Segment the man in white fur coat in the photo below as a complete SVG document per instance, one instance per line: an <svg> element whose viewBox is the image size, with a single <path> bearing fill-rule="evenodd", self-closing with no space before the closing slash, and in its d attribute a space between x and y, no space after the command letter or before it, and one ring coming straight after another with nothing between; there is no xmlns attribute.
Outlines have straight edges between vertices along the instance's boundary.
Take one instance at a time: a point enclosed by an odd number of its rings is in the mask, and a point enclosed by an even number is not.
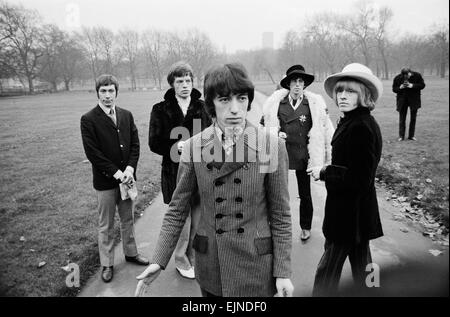
<svg viewBox="0 0 450 317"><path fill-rule="evenodd" d="M267 128L278 128L279 137L284 138L289 158L289 169L296 171L297 182L300 199L300 216L301 238L304 242L310 238L313 215L313 208L310 185L310 177L306 172L308 167L320 166L330 164L331 160L331 141L334 131L324 99L319 95L303 90L314 81L314 75L306 73L303 65L294 65L287 70L286 75L280 82L282 89L276 91L268 98L263 107L263 117L260 123Z"/></svg>

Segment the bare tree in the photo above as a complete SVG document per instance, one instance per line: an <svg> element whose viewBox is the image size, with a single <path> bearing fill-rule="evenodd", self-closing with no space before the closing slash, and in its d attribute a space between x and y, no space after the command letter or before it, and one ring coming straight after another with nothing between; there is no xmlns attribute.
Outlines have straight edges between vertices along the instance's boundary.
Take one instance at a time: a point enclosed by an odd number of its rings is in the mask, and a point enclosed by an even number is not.
<svg viewBox="0 0 450 317"><path fill-rule="evenodd" d="M301 44L301 41L298 33L293 30L290 30L285 34L282 46L279 51L278 58L278 66L280 70L286 69L290 66L298 63L299 57L300 59L299 52L299 48Z"/></svg>
<svg viewBox="0 0 450 317"><path fill-rule="evenodd" d="M320 50L320 54L324 63L325 63L331 73L335 73L336 70L340 63L338 62L339 58L340 36L336 26L337 20L337 16L331 13L321 13L315 15L308 21L308 25L305 31L305 35L310 38L311 42L315 43Z"/></svg>
<svg viewBox="0 0 450 317"><path fill-rule="evenodd" d="M9 64L9 68L19 80L26 79L28 83L29 93L34 92L34 87L33 80L37 77L40 70L39 60L43 54L40 40L41 36L39 27L41 20L38 14L34 11L25 9L21 6L16 6L10 5L3 1L0 5L0 37Z"/></svg>
<svg viewBox="0 0 450 317"><path fill-rule="evenodd" d="M43 27L43 50L44 54L42 60L42 69L39 75L39 77L44 79L52 84L53 91L57 91L57 87L58 83L62 81L62 70L60 57L61 49L62 48L64 39L66 35L55 25L50 24Z"/></svg>
<svg viewBox="0 0 450 317"><path fill-rule="evenodd" d="M431 42L433 46L436 50L438 55L435 64L438 65L439 71L439 75L441 78L445 78L446 70L448 65L449 55L449 27L448 22L446 25L442 24L433 26L433 30L431 36Z"/></svg>
<svg viewBox="0 0 450 317"><path fill-rule="evenodd" d="M147 67L151 74L156 84L161 91L162 88L162 80L166 64L168 52L167 45L168 37L167 39L167 34L162 31L158 30L147 30L142 34L143 53L146 61Z"/></svg>
<svg viewBox="0 0 450 317"><path fill-rule="evenodd" d="M217 53L217 51L209 37L204 33L196 29L192 29L188 31L186 36L184 40L184 47L183 54L188 62L190 63L193 68L199 86L201 86L201 80L205 72L211 65L213 63Z"/></svg>
<svg viewBox="0 0 450 317"><path fill-rule="evenodd" d="M94 29L87 28L83 28L82 33L79 37L82 44L83 42L83 49L85 56L87 56L94 81L100 74L101 69L100 62L100 49L99 44L96 38L96 32L94 32Z"/></svg>
<svg viewBox="0 0 450 317"><path fill-rule="evenodd" d="M61 76L65 86L65 90L70 91L70 85L75 78L80 75L83 65L86 61L82 46L79 42L79 38L75 35L70 35L66 33L59 51L60 67Z"/></svg>
<svg viewBox="0 0 450 317"><path fill-rule="evenodd" d="M118 33L118 40L123 52L123 56L128 64L130 78L131 80L131 89L134 90L136 89L136 68L137 58L139 50L139 35L136 31L130 30L125 30Z"/></svg>
<svg viewBox="0 0 450 317"><path fill-rule="evenodd" d="M342 29L353 36L357 42L360 50L364 58L364 62L369 68L372 61L372 45L374 38L374 26L376 19L376 13L372 2L367 0L361 0L356 3L356 14L351 14L341 17L339 25L341 29Z"/></svg>
<svg viewBox="0 0 450 317"><path fill-rule="evenodd" d="M382 60L384 69L384 79L389 79L389 71L387 53L387 47L389 43L387 38L386 33L387 26L393 16L393 11L388 7L383 7L378 10L377 24L375 33L374 37L376 41L378 50Z"/></svg>

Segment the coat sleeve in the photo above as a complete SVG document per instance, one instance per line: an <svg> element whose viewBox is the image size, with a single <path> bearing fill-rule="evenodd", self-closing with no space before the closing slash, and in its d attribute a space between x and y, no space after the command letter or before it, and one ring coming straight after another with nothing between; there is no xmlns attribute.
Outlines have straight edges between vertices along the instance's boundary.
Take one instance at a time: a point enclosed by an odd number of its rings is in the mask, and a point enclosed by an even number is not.
<svg viewBox="0 0 450 317"><path fill-rule="evenodd" d="M157 104L153 106L150 117L149 128L149 133L148 144L151 151L162 156L166 156L170 154L171 145L173 144L173 140L170 139L164 125L167 120L165 120L163 111L161 108L161 104Z"/></svg>
<svg viewBox="0 0 450 317"><path fill-rule="evenodd" d="M95 131L95 126L91 119L84 115L81 118L80 124L82 139L82 141L86 156L96 170L100 171L104 176L111 178L119 169L115 164L104 155L99 145L99 141L97 138Z"/></svg>
<svg viewBox="0 0 450 317"><path fill-rule="evenodd" d="M265 179L266 193L269 204L270 221L273 244L273 277L288 278L291 276L291 257L290 257L292 245L292 228L289 202L288 179L288 157L284 141L279 139L271 142L277 142L278 146L278 168L273 172L267 174Z"/></svg>
<svg viewBox="0 0 450 317"><path fill-rule="evenodd" d="M400 86L402 84L401 77L402 76L398 75L394 78L393 82L392 89L393 92L397 94L401 91Z"/></svg>
<svg viewBox="0 0 450 317"><path fill-rule="evenodd" d="M133 116L130 111L130 153L128 163L129 166L133 167L136 172L137 164L139 159L140 153L140 145L137 127L136 127Z"/></svg>
<svg viewBox="0 0 450 317"><path fill-rule="evenodd" d="M322 174L328 191L340 192L344 191L356 194L365 192L369 190L374 178L374 174L377 164L377 157L375 145L375 136L367 126L361 124L354 127L349 132L349 140L345 146L346 156L348 159L346 166L342 166L330 165L326 167Z"/></svg>
<svg viewBox="0 0 450 317"><path fill-rule="evenodd" d="M190 211L187 207L192 197L198 190L197 179L193 161L191 148L192 142L187 141L181 155L177 178L177 185L164 218L157 244L153 257L152 263L157 263L164 269L169 261L175 248L182 230Z"/></svg>
<svg viewBox="0 0 450 317"><path fill-rule="evenodd" d="M415 73L415 77L417 77L417 81L416 83L412 83L413 85L412 89L421 90L425 88L425 84L423 78L420 73Z"/></svg>
<svg viewBox="0 0 450 317"><path fill-rule="evenodd" d="M334 128L330 118L328 114L328 110L326 110L325 127L325 158L324 162L326 166L327 165L331 164L332 154L332 148L331 144L332 138L334 134L335 129Z"/></svg>

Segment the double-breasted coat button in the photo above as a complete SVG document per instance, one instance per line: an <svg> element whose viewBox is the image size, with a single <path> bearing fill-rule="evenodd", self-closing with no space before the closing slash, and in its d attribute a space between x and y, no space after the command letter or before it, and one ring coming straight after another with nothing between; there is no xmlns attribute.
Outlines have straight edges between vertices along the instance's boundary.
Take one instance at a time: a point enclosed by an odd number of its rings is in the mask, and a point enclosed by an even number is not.
<svg viewBox="0 0 450 317"><path fill-rule="evenodd" d="M242 203L243 200L242 197L236 197L235 200L237 203Z"/></svg>
<svg viewBox="0 0 450 317"><path fill-rule="evenodd" d="M241 213L237 213L236 216L236 218L240 218L239 219L243 218L243 214Z"/></svg>
<svg viewBox="0 0 450 317"><path fill-rule="evenodd" d="M216 214L215 218L218 219L222 219L223 218L223 214Z"/></svg>
<svg viewBox="0 0 450 317"><path fill-rule="evenodd" d="M225 232L224 230L220 229L216 230L217 235L218 234L221 234Z"/></svg>
<svg viewBox="0 0 450 317"><path fill-rule="evenodd" d="M224 182L220 180L216 180L214 183L215 186L218 187L223 185L224 183Z"/></svg>
<svg viewBox="0 0 450 317"><path fill-rule="evenodd" d="M237 178L235 178L234 181L235 184L240 184L241 183L241 179Z"/></svg>
<svg viewBox="0 0 450 317"><path fill-rule="evenodd" d="M213 168L211 163L208 163L206 166L209 171L213 170L211 169Z"/></svg>
<svg viewBox="0 0 450 317"><path fill-rule="evenodd" d="M238 228L237 231L239 233L244 233L244 228Z"/></svg>
<svg viewBox="0 0 450 317"><path fill-rule="evenodd" d="M120 147L123 148L123 145L121 143Z"/></svg>
<svg viewBox="0 0 450 317"><path fill-rule="evenodd" d="M244 164L243 167L243 169L248 170L249 167L248 164Z"/></svg>
<svg viewBox="0 0 450 317"><path fill-rule="evenodd" d="M220 203L224 201L224 199L220 197L218 197L218 199L217 197L215 201L218 203Z"/></svg>

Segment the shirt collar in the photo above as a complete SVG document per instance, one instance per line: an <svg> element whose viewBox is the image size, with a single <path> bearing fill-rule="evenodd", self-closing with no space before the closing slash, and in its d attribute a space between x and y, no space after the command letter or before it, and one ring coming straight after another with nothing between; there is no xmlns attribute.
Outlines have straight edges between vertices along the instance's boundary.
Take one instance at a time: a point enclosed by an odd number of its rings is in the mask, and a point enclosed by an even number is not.
<svg viewBox="0 0 450 317"><path fill-rule="evenodd" d="M297 98L297 103L294 105L293 104L293 100L294 100L290 94L288 94L289 101L291 105L293 105L294 107L300 104L301 104L301 103L303 99L303 94L299 96L298 100Z"/></svg>
<svg viewBox="0 0 450 317"><path fill-rule="evenodd" d="M110 108L106 107L99 102L98 104L100 107L105 113L105 114L110 115L111 108L113 110L114 114L116 113L115 106L115 104L113 104Z"/></svg>

